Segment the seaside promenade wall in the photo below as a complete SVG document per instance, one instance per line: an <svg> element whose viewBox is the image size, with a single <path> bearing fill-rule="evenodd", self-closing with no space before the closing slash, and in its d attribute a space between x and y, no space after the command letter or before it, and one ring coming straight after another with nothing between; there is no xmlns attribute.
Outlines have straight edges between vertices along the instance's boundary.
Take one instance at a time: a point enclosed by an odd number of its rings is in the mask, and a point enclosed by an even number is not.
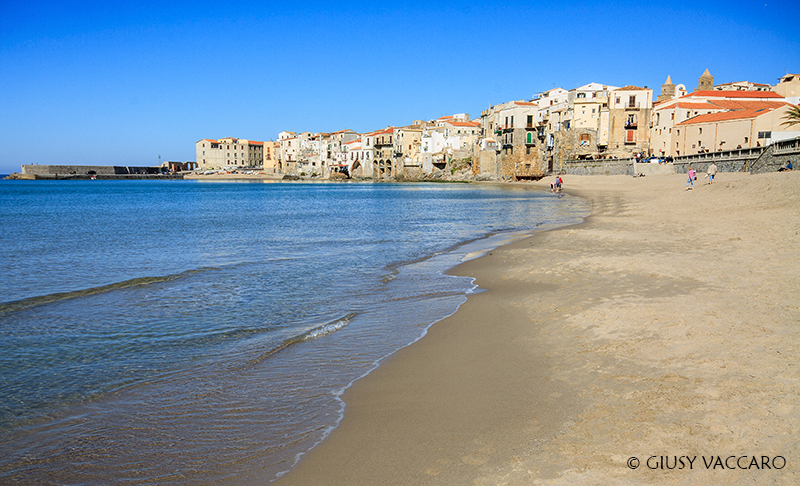
<svg viewBox="0 0 800 486"><path fill-rule="evenodd" d="M633 159L626 159L596 160L572 160L566 161L563 165L563 170L566 175L633 175ZM677 172L672 164L662 164L638 163L636 166L636 173L646 175L644 176L673 174Z"/></svg>
<svg viewBox="0 0 800 486"><path fill-rule="evenodd" d="M115 166L93 165L64 165L37 164L33 165L22 165L22 175L48 176L53 175L64 176L72 174L75 175L88 175L93 172L97 175L118 175L157 174L161 173L161 167L133 166Z"/></svg>
<svg viewBox="0 0 800 486"><path fill-rule="evenodd" d="M697 172L705 172L712 162L716 163L719 172L749 172L754 174L759 173L775 172L789 162L797 165L800 161L800 137L777 141L765 147L738 149L675 157L674 162L677 173L687 173L690 166Z"/></svg>

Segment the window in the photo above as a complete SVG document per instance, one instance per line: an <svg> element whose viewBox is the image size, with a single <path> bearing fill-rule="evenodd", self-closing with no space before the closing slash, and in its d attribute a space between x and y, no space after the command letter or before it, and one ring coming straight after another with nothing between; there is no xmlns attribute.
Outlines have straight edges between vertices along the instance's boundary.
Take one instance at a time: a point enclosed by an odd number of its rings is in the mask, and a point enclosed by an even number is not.
<svg viewBox="0 0 800 486"><path fill-rule="evenodd" d="M532 144L532 133L530 132L529 131L526 135L526 143L530 144L531 142Z"/></svg>
<svg viewBox="0 0 800 486"><path fill-rule="evenodd" d="M586 94L587 93L581 92L577 94L577 98L581 99L585 99L586 98Z"/></svg>
<svg viewBox="0 0 800 486"><path fill-rule="evenodd" d="M703 131L702 127L699 127L698 130L699 130L699 134L702 134L703 132Z"/></svg>

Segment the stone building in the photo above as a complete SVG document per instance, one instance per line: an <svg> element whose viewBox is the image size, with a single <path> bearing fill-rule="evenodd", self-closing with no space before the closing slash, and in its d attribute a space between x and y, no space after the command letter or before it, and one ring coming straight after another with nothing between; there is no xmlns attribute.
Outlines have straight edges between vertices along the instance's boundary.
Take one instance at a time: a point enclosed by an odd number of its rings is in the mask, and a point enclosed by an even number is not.
<svg viewBox="0 0 800 486"><path fill-rule="evenodd" d="M239 168L262 168L264 161L264 142L252 141L230 137L217 140L209 139L203 139L196 142L196 160L200 169L209 169L213 168L220 169L228 167Z"/></svg>
<svg viewBox="0 0 800 486"><path fill-rule="evenodd" d="M710 74L708 69L706 69L703 74L699 77L698 82L698 88L694 91L705 91L712 90L714 86L714 77Z"/></svg>
<svg viewBox="0 0 800 486"><path fill-rule="evenodd" d="M634 86L627 86L610 91L609 98L608 140L603 153L604 157L621 158L628 158L637 153L648 153L650 146L650 121L652 109L652 90Z"/></svg>
<svg viewBox="0 0 800 486"><path fill-rule="evenodd" d="M416 125L394 128L393 156L399 173L402 177L410 179L418 179L423 176L422 169L421 143L422 133L422 124L414 124Z"/></svg>
<svg viewBox="0 0 800 486"><path fill-rule="evenodd" d="M657 99L654 103L654 107L659 102L665 101L683 96L687 94L687 90L684 84L680 84L676 85L672 82L671 77L669 74L665 82L661 87L661 92Z"/></svg>
<svg viewBox="0 0 800 486"><path fill-rule="evenodd" d="M539 107L536 102L519 100L493 106L481 113L481 126L483 138L479 143L480 151L494 150L497 156L491 157L481 153L477 167L478 174L484 174L486 170L499 171L496 175L506 179L529 179L543 175L540 156L537 147L542 144L544 129L539 116Z"/></svg>

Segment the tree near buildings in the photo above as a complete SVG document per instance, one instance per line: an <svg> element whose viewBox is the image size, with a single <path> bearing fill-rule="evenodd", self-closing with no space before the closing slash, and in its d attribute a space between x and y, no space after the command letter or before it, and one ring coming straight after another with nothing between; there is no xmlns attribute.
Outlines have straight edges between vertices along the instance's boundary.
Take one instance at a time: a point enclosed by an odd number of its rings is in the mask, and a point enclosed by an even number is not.
<svg viewBox="0 0 800 486"><path fill-rule="evenodd" d="M784 121L782 125L792 126L796 124L800 124L800 106L791 107L783 117Z"/></svg>

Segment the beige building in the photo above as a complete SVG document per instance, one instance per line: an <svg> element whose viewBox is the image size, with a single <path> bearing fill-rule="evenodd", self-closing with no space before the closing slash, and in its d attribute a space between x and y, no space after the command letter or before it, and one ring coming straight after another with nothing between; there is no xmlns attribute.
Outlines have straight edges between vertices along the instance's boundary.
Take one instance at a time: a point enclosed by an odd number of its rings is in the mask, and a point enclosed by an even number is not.
<svg viewBox="0 0 800 486"><path fill-rule="evenodd" d="M411 177L420 175L418 173L422 165L420 144L421 146L422 128L418 125L394 128L394 140L393 155L397 162L398 167L402 167L404 171L415 171L406 175Z"/></svg>
<svg viewBox="0 0 800 486"><path fill-rule="evenodd" d="M651 144L651 154L662 156L677 156L719 150L719 142L711 139L712 145L707 137L682 139L688 135L685 128L681 130L680 125L694 118L704 116L704 120L711 120L707 116L731 112L766 110L775 110L785 104L784 98L775 92L769 91L710 90L694 92L679 98L658 103L654 109L652 126L650 130ZM772 142L772 137L759 139L749 136L726 136L718 140L727 143L727 148L746 147L754 147L758 144L764 145ZM728 115L728 120L737 120L737 115ZM774 127L768 132L781 131L780 127ZM727 117L721 116L719 122ZM698 127L707 131L707 127ZM726 122L725 127L732 125Z"/></svg>
<svg viewBox="0 0 800 486"><path fill-rule="evenodd" d="M800 74L787 74L780 78L777 85L773 86L772 91L785 98L787 102L797 105L800 104Z"/></svg>
<svg viewBox="0 0 800 486"><path fill-rule="evenodd" d="M280 149L280 142L267 141L269 142L264 142L264 159L263 168L266 173L278 174L284 172L278 156Z"/></svg>
<svg viewBox="0 0 800 486"><path fill-rule="evenodd" d="M379 130L362 135L362 149L366 151L365 169L364 176L371 177L376 180L393 178L396 174L396 167L394 163L393 153L394 143L394 133L395 127L388 127L385 129Z"/></svg>
<svg viewBox="0 0 800 486"><path fill-rule="evenodd" d="M608 157L627 158L636 153L648 153L650 145L650 121L652 109L652 90L633 86L627 86L613 90L609 94L609 108L608 139L604 155Z"/></svg>
<svg viewBox="0 0 800 486"><path fill-rule="evenodd" d="M263 167L264 159L264 142L253 141L230 137L217 140L209 139L203 139L196 142L196 158L199 168L203 169L242 168L246 167L250 168Z"/></svg>
<svg viewBox="0 0 800 486"><path fill-rule="evenodd" d="M676 125L671 141L677 155L689 155L698 153L704 150L709 151L717 151L770 145L775 134L772 132L780 127L781 119L792 105L781 102L778 106L755 109L742 109L705 114L694 116Z"/></svg>

